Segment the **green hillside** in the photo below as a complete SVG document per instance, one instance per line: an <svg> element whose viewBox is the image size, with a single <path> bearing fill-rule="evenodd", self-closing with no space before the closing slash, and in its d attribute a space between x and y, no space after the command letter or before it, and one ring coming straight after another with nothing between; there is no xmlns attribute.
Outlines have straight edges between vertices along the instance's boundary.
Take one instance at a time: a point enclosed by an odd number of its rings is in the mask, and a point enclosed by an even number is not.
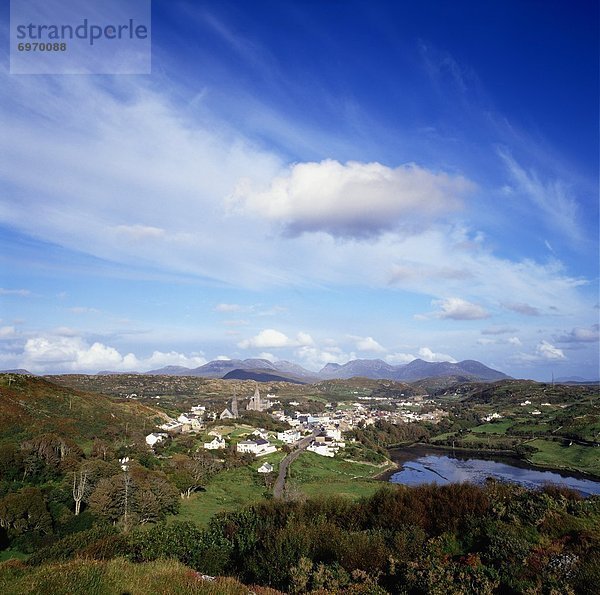
<svg viewBox="0 0 600 595"><path fill-rule="evenodd" d="M17 441L50 432L67 436L81 443L96 437L110 438L120 436L141 434L145 428L153 428L155 423L164 415L155 408L134 401L123 402L104 395L92 394L69 388L62 387L39 377L10 374L0 374L0 441Z"/></svg>

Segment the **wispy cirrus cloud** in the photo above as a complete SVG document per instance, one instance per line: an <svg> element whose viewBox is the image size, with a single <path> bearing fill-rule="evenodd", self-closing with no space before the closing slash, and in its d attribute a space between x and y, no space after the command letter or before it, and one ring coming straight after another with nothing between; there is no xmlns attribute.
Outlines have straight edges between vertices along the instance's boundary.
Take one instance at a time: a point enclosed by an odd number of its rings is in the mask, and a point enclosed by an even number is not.
<svg viewBox="0 0 600 595"><path fill-rule="evenodd" d="M541 314L538 308L526 303L520 302L504 302L500 305L504 308L513 312L527 316L538 316Z"/></svg>
<svg viewBox="0 0 600 595"><path fill-rule="evenodd" d="M16 289L0 288L0 296L13 296L26 297L31 295L31 291L26 289Z"/></svg>
<svg viewBox="0 0 600 595"><path fill-rule="evenodd" d="M526 169L517 162L507 149L501 148L497 151L505 165L515 185L516 190L530 201L541 213L549 225L572 241L581 241L582 237L581 230L578 219L579 213L577 202L570 192L568 185L557 179L544 182L535 171Z"/></svg>

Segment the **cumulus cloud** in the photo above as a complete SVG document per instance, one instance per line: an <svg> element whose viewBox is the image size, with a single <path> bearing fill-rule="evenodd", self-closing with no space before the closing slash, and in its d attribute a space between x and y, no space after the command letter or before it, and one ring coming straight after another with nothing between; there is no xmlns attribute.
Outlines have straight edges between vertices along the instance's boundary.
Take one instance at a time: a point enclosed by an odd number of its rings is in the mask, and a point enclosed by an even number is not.
<svg viewBox="0 0 600 595"><path fill-rule="evenodd" d="M418 352L419 358L429 362L446 362L455 363L458 361L451 356L447 354L441 353L436 353L432 351L429 347L421 347Z"/></svg>
<svg viewBox="0 0 600 595"><path fill-rule="evenodd" d="M400 227L406 229L427 223L462 207L462 197L474 189L474 184L462 176L430 171L413 164L390 168L379 163L341 162L329 159L319 162L300 163L291 166L287 172L275 178L267 190L257 191L245 184L238 185L233 200L244 209L283 224L292 235L307 232L324 231L334 236L362 238Z"/></svg>
<svg viewBox="0 0 600 595"><path fill-rule="evenodd" d="M554 361L567 359L566 357L561 349L557 348L546 340L542 340L536 347L536 352L542 359Z"/></svg>
<svg viewBox="0 0 600 595"><path fill-rule="evenodd" d="M348 353L344 351L338 346L330 344L323 347L315 345L308 345L302 346L295 350L296 357L301 361L303 365L310 369L318 370L328 363L334 363L343 364L353 359L356 359L356 354L353 352Z"/></svg>
<svg viewBox="0 0 600 595"><path fill-rule="evenodd" d="M36 372L59 372L63 371L78 372L89 372L93 373L105 369L120 371L143 371L168 365L179 365L189 367L195 367L206 363L206 359L200 354L187 355L173 351L168 352L154 351L149 357L139 358L132 353L122 354L115 348L96 341L91 344L79 336L55 334L51 336L30 337L25 343L23 352L19 357L22 366Z"/></svg>
<svg viewBox="0 0 600 595"><path fill-rule="evenodd" d="M2 326L4 327L0 327L0 339L10 339L16 336L17 332L14 326Z"/></svg>
<svg viewBox="0 0 600 595"><path fill-rule="evenodd" d="M562 343L597 343L600 339L600 324L595 324L588 328L582 327L575 327L569 332L560 336L556 340Z"/></svg>
<svg viewBox="0 0 600 595"><path fill-rule="evenodd" d="M398 352L400 353L394 353L390 354L385 357L385 361L392 365L405 364L409 363L418 358L414 355L409 353L404 353Z"/></svg>
<svg viewBox="0 0 600 595"><path fill-rule="evenodd" d="M506 309L523 315L530 316L539 316L540 312L538 308L532 306L526 303L520 302L502 302L502 307Z"/></svg>
<svg viewBox="0 0 600 595"><path fill-rule="evenodd" d="M264 329L255 336L248 339L243 340L238 343L238 347L245 349L252 348L277 348L303 346L313 345L312 337L308 334L303 332L299 332L294 340L280 331L273 329Z"/></svg>
<svg viewBox="0 0 600 595"><path fill-rule="evenodd" d="M355 346L357 350L367 352L386 352L385 348L376 341L376 340L369 336L367 337L357 337L353 336L351 337L355 342Z"/></svg>
<svg viewBox="0 0 600 595"><path fill-rule="evenodd" d="M491 315L481 306L456 297L453 297L445 299L432 301L432 305L441 308L433 314L434 317L442 319L463 320L475 320L488 318Z"/></svg>

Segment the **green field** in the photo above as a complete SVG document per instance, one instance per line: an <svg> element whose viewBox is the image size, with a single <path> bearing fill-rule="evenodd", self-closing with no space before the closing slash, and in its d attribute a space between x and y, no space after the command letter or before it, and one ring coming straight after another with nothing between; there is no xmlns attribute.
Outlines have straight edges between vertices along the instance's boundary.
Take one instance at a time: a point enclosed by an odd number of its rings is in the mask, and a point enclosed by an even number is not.
<svg viewBox="0 0 600 595"><path fill-rule="evenodd" d="M493 434L506 434L507 430L515 423L511 420L504 420L502 421L488 423L472 428L472 431L476 433Z"/></svg>
<svg viewBox="0 0 600 595"><path fill-rule="evenodd" d="M536 448L537 452L531 455L528 460L537 465L556 468L573 469L591 473L600 477L600 447L581 446L576 444L569 446L564 445L558 442L541 439L537 439L527 442L528 445Z"/></svg>
<svg viewBox="0 0 600 595"><path fill-rule="evenodd" d="M246 466L222 472L213 477L206 487L206 491L193 494L189 499L182 500L179 515L171 517L173 520L192 521L202 526L206 526L213 515L220 512L236 510L265 498L270 492L265 486L263 477L256 470L265 462L270 462L274 467L274 473L278 472L278 464L285 455L281 451L256 459L251 466Z"/></svg>
<svg viewBox="0 0 600 595"><path fill-rule="evenodd" d="M288 482L291 487L310 497L317 496L339 495L357 498L375 493L383 485L378 481L371 478L382 472L384 468L368 464L346 461L335 458L324 457L311 452L303 452L290 467L288 475Z"/></svg>

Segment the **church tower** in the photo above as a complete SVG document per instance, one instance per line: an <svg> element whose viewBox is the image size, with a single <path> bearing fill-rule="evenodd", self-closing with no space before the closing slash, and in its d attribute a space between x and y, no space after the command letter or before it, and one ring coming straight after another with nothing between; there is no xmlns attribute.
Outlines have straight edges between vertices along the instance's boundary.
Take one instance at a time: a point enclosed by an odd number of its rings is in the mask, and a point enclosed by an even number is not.
<svg viewBox="0 0 600 595"><path fill-rule="evenodd" d="M236 390L234 387L234 391L232 400L231 405L231 410L233 415L236 420L239 416L238 408L238 404Z"/></svg>

